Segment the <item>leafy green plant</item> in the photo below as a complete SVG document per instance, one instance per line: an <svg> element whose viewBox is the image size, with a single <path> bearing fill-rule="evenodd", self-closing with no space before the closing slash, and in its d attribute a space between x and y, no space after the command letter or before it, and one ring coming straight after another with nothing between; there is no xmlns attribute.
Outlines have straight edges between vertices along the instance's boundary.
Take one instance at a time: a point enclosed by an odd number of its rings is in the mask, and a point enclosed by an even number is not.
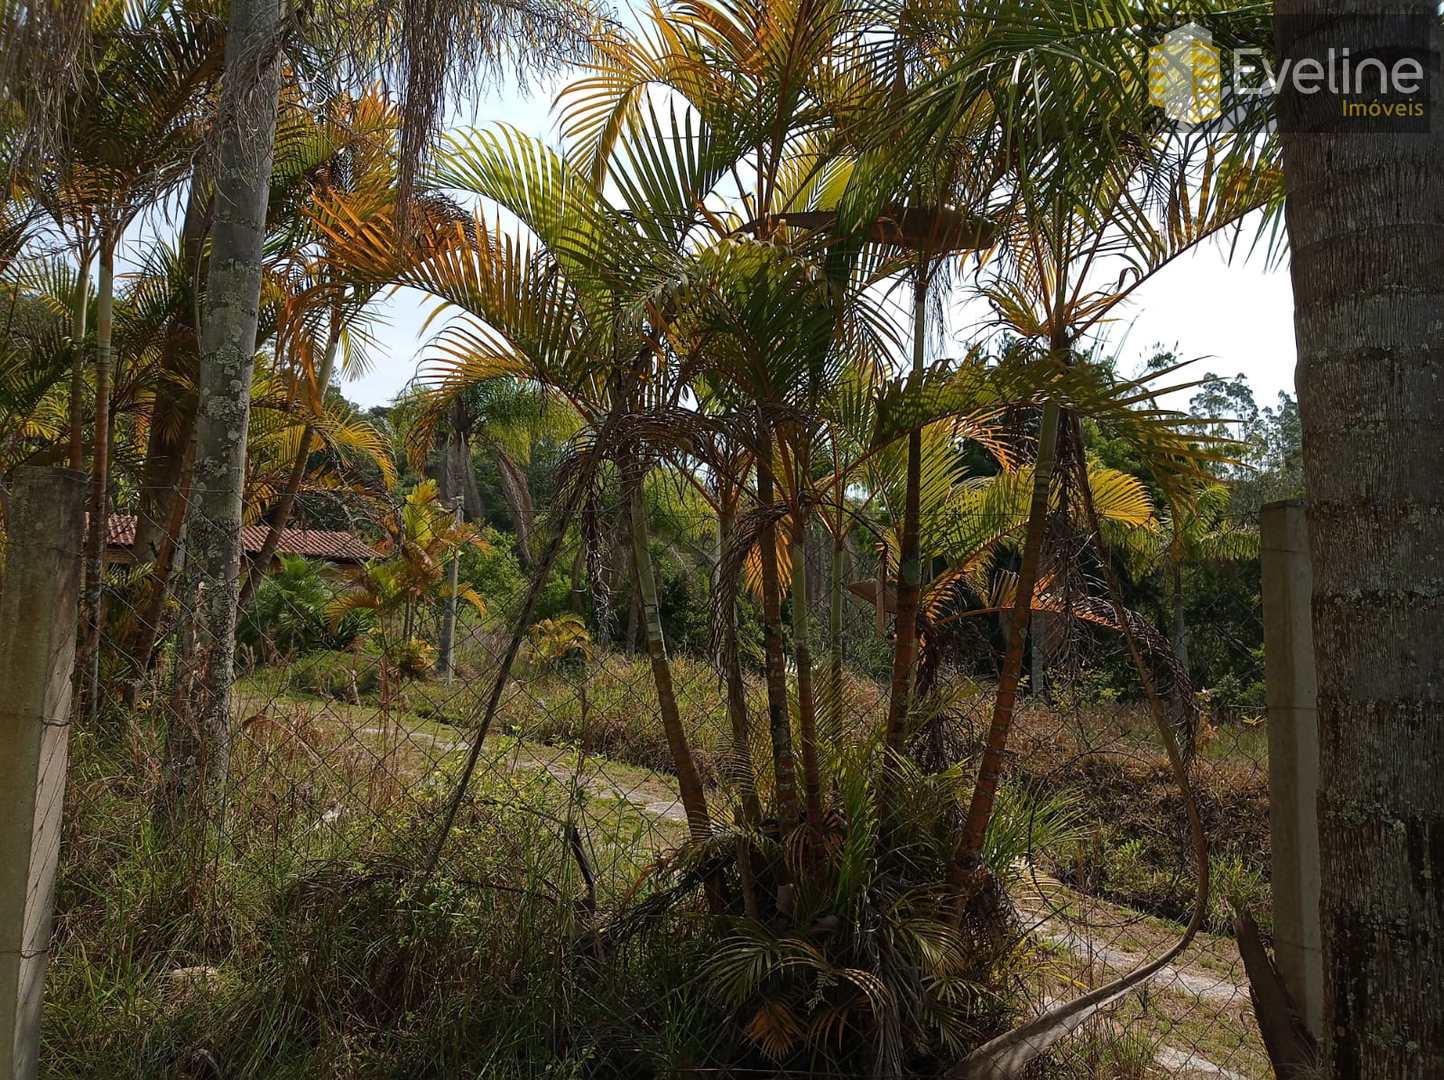
<svg viewBox="0 0 1444 1080"><path fill-rule="evenodd" d="M584 664L592 658L593 652L591 637L581 616L570 613L551 618L543 619L529 627L528 636L533 666L538 670L572 664Z"/></svg>
<svg viewBox="0 0 1444 1080"><path fill-rule="evenodd" d="M261 657L272 661L281 656L295 656L319 650L339 650L349 648L370 625L371 615L361 612L350 612L334 622L327 618L327 608L338 588L322 571L317 563L299 556L282 555L277 570L265 576L243 614L237 629L238 641Z"/></svg>

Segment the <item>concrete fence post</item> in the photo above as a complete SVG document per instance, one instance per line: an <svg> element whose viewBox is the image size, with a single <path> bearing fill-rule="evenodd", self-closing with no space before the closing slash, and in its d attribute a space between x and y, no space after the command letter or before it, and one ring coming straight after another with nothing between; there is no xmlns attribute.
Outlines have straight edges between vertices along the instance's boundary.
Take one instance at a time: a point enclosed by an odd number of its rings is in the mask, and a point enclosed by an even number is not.
<svg viewBox="0 0 1444 1080"><path fill-rule="evenodd" d="M31 1080L37 1073L41 1014L66 773L72 671L75 655L85 491L83 475L70 470L23 468L14 472L7 525L4 578L0 583L0 1080Z"/></svg>
<svg viewBox="0 0 1444 1080"><path fill-rule="evenodd" d="M1261 511L1261 565L1267 695L1274 942L1277 967L1307 1027L1317 1040L1322 1038L1323 1008L1323 975L1320 922L1320 868L1317 821L1319 757L1311 610L1312 578L1305 504L1298 499L1268 504Z"/></svg>

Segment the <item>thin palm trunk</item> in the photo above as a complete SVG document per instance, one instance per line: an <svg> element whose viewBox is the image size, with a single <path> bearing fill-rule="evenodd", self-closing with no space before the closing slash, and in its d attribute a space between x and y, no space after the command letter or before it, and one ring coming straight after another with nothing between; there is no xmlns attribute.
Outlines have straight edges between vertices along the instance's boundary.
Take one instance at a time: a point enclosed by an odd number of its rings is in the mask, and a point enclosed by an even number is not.
<svg viewBox="0 0 1444 1080"><path fill-rule="evenodd" d="M1274 9L1281 59L1319 55L1322 41L1348 43L1356 56L1395 53L1406 41L1434 77L1424 83L1428 118L1418 130L1341 130L1336 124L1339 96L1284 90L1280 115L1296 110L1327 133L1282 134L1298 362L1297 372L1313 578L1312 604L1320 767L1318 799L1324 972L1323 1077L1362 1079L1444 1076L1444 805L1439 796L1444 767L1444 637L1444 473L1438 464L1444 397L1444 266L1436 256L1444 229L1444 97L1439 78L1440 30L1434 5L1406 4L1413 21L1361 0L1290 0Z"/></svg>
<svg viewBox="0 0 1444 1080"><path fill-rule="evenodd" d="M744 821L755 825L762 818L750 745L751 731L746 698L746 692L738 653L736 604L728 603L723 614L723 650L728 711L732 740L732 779L740 793ZM735 512L729 487L724 485L718 517L719 548L726 550L735 524Z"/></svg>
<svg viewBox="0 0 1444 1080"><path fill-rule="evenodd" d="M829 584L829 673L825 714L826 729L822 737L835 744L842 736L843 724L843 641L842 631L843 619L845 536L839 527L833 532Z"/></svg>
<svg viewBox="0 0 1444 1080"><path fill-rule="evenodd" d="M276 0L231 0L220 103L214 227L207 278L206 313L202 330L200 388L194 487L187 528L186 578L196 586L182 590L183 603L193 604L177 686L188 683L196 692L171 719L167 742L167 812L218 809L229 768L229 722L241 550L240 537L250 396L257 334L263 239L272 171L280 80L281 9Z"/></svg>
<svg viewBox="0 0 1444 1080"><path fill-rule="evenodd" d="M775 523L769 523L762 531L759 540L759 557L761 572L765 671L777 812L785 831L797 822L799 814L788 700L781 617L781 593ZM757 468L758 503L763 512L771 514L774 495L774 483L770 469L771 431L764 425L764 459Z"/></svg>
<svg viewBox="0 0 1444 1080"><path fill-rule="evenodd" d="M304 478L311 454L314 425L308 422L303 429L285 486L268 519L268 531L260 549L250 564L238 602L240 609L246 607L275 555L291 516ZM322 364L317 376L318 407L324 399L339 351L341 328L339 317L333 312Z"/></svg>
<svg viewBox="0 0 1444 1080"><path fill-rule="evenodd" d="M885 731L885 745L891 751L900 751L905 740L918 659L917 616L921 583L919 540L921 469L921 431L913 431L908 436L903 521L901 536L897 588L897 611L891 685ZM926 279L920 258L914 283L913 376L921 377L925 354Z"/></svg>
<svg viewBox="0 0 1444 1080"><path fill-rule="evenodd" d="M793 518L791 539L793 652L797 671L799 740L802 760L804 803L809 823L820 827L822 817L821 786L816 710L812 681L812 662L809 638L809 614L807 532L806 511L799 509ZM801 478L802 463L799 455L799 482Z"/></svg>
<svg viewBox="0 0 1444 1080"><path fill-rule="evenodd" d="M69 436L68 463L70 468L79 471L83 469L85 463L83 394L85 357L84 342L87 330L89 295L90 251L84 244L80 252L71 328L72 353L69 398Z"/></svg>
<svg viewBox="0 0 1444 1080"><path fill-rule="evenodd" d="M630 494L630 513L634 571L643 609L646 643L658 699L659 709L691 835L701 840L711 833L704 791L679 713L660 615L640 480Z"/></svg>
<svg viewBox="0 0 1444 1080"><path fill-rule="evenodd" d="M959 880L975 867L993 811L1023 669L1025 645L1046 530L1051 485L1056 462L1060 415L1058 407L1050 403L1043 408L1024 547L1013 606L1008 623L1006 650L990 726L973 794L969 805L959 849L960 857L956 868Z"/></svg>
<svg viewBox="0 0 1444 1080"><path fill-rule="evenodd" d="M84 586L85 634L77 667L84 679L85 716L93 724L98 715L100 687L99 668L102 622L104 571L103 564L108 528L108 508L112 342L114 290L114 244L107 236L100 244L95 343L95 398L93 444L89 499L89 525L86 540Z"/></svg>

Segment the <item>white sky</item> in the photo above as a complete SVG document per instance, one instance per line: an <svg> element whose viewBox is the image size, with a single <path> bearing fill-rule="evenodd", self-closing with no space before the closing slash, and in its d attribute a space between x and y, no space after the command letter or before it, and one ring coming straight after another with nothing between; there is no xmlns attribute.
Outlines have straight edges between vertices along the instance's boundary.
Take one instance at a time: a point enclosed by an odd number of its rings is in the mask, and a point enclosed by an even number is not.
<svg viewBox="0 0 1444 1080"><path fill-rule="evenodd" d="M1208 245L1162 270L1158 276L1142 286L1106 333L1113 351L1121 357L1123 371L1131 374L1158 344L1174 350L1183 359L1197 360L1198 375L1211 370L1223 376L1246 375L1260 405L1273 404L1280 389L1292 392L1295 357L1291 292L1286 266L1272 272L1265 268L1262 252L1247 261L1241 252L1230 265L1224 248ZM341 384L342 393L362 406L385 404L411 379L426 353L426 337L445 324L438 321L423 335L422 326L436 304L421 294L405 291L377 305L382 317L376 325L371 370L362 378ZM453 116L451 126L510 124L529 134L552 137L555 131L549 108L554 91L545 90L526 97L510 93L479 105L474 115ZM1167 402L1176 407L1186 406L1186 400ZM951 353L962 352L962 341Z"/></svg>

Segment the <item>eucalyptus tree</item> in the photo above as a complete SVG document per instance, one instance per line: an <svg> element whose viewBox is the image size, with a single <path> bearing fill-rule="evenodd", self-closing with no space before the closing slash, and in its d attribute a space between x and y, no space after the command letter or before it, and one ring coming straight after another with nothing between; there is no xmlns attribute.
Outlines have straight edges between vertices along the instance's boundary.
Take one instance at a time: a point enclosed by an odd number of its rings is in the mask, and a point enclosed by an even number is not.
<svg viewBox="0 0 1444 1080"><path fill-rule="evenodd" d="M263 238L274 158L283 61L288 47L301 56L344 56L358 81L369 83L378 71L397 76L402 86L398 218L408 219L411 181L435 128L446 92L459 86L476 86L508 65L523 72L553 69L584 54L597 17L588 5L564 2L505 7L488 1L338 4L331 19L308 20L285 14L277 0L235 0L230 5L224 72L216 119L216 209L207 279L193 494L187 518L188 581L182 605L190 614L183 624L184 655L192 657L183 681L197 688L195 713L176 721L197 731L196 752L187 754L180 794L187 799L200 790L217 794L228 770L227 744L240 561L240 527L247 423L263 258Z"/></svg>

